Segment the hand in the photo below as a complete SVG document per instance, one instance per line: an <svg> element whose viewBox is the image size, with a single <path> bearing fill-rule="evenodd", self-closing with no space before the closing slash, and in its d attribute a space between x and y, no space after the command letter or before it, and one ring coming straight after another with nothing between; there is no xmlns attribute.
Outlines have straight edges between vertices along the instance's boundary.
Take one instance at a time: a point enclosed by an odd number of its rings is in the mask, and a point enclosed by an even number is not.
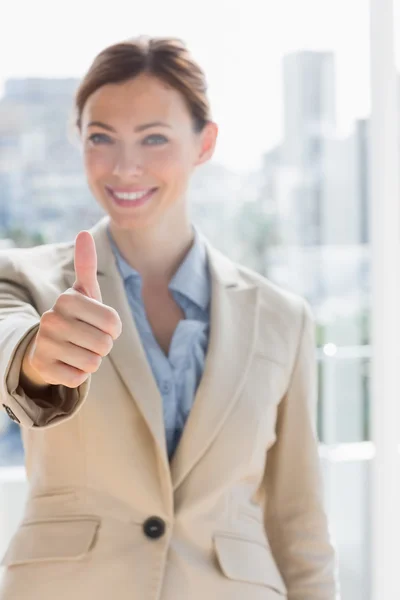
<svg viewBox="0 0 400 600"><path fill-rule="evenodd" d="M75 388L82 384L90 375L98 370L103 359L111 350L122 329L121 321L117 312L113 308L103 304L99 285L97 279L97 257L95 244L90 232L83 231L78 234L75 243L75 270L76 278L73 286L60 295L51 309L43 313L37 333L27 348L22 364L22 384L24 388L23 380L36 387L47 387L51 385L63 385L70 388Z"/></svg>

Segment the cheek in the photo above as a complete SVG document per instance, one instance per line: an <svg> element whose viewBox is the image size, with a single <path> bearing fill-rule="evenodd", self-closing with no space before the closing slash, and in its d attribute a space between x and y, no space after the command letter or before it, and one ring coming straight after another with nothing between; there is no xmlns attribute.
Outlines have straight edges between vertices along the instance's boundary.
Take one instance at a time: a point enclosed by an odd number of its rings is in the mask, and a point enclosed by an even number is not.
<svg viewBox="0 0 400 600"><path fill-rule="evenodd" d="M170 147L161 152L155 153L147 163L148 170L153 172L161 180L167 183L172 183L179 185L187 181L192 171L189 152L185 152L184 148Z"/></svg>
<svg viewBox="0 0 400 600"><path fill-rule="evenodd" d="M85 151L84 161L85 167L88 179L93 181L102 177L108 173L113 170L114 163L113 156L109 153L103 153L90 150Z"/></svg>

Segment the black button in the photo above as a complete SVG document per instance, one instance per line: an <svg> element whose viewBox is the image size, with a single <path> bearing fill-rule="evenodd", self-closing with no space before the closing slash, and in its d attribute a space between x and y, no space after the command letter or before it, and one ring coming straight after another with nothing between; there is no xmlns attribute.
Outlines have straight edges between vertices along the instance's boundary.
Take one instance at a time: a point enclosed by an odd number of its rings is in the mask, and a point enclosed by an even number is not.
<svg viewBox="0 0 400 600"><path fill-rule="evenodd" d="M3 406L6 412L9 417L9 418L18 423L20 423L19 419L16 416L13 412L7 405L3 404Z"/></svg>
<svg viewBox="0 0 400 600"><path fill-rule="evenodd" d="M150 517L144 522L143 527L144 532L146 536L152 539L158 539L164 535L166 526L164 521L158 517Z"/></svg>

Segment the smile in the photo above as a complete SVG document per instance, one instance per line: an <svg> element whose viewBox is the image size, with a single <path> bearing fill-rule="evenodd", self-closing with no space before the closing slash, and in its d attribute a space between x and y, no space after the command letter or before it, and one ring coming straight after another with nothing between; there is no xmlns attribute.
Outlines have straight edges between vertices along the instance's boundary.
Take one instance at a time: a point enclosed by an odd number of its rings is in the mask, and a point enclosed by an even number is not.
<svg viewBox="0 0 400 600"><path fill-rule="evenodd" d="M157 188L150 188L142 189L134 191L124 190L117 190L110 187L106 186L106 190L108 194L114 201L117 205L121 207L132 206L140 206L147 202L157 190Z"/></svg>

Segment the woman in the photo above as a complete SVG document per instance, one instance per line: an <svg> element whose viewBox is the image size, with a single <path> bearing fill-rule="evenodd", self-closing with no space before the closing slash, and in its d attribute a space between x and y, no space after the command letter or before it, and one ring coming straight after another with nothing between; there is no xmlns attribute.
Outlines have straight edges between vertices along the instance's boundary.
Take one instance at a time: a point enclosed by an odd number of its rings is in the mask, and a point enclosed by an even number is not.
<svg viewBox="0 0 400 600"><path fill-rule="evenodd" d="M30 491L22 522L6 553L1 600L89 600L179 600L213 598L221 600L333 600L336 596L334 557L323 507L317 445L313 424L314 392L314 349L312 321L305 301L280 290L254 272L234 264L215 250L191 224L185 194L194 169L212 157L218 131L210 116L204 76L181 42L171 39L138 39L106 48L94 61L76 95L77 122L90 190L107 214L90 232L80 232L75 242L4 251L0 256L0 398L9 417L22 425Z"/></svg>

